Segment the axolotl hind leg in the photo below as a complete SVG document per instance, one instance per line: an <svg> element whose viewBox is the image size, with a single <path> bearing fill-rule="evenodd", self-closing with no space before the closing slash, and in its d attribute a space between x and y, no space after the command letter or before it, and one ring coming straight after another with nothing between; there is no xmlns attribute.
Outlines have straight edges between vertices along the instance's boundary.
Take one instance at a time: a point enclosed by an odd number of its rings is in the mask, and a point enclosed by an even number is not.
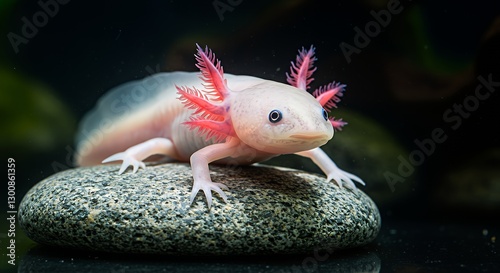
<svg viewBox="0 0 500 273"><path fill-rule="evenodd" d="M123 152L117 153L103 160L102 163L105 163L115 161L122 160L123 162L119 171L119 174L123 173L129 166L133 166L133 174L137 171L139 167L145 169L145 164L141 161L154 154L161 154L169 156L174 158L175 152L174 145L169 139L165 138L154 138L141 143L136 145L129 148Z"/></svg>

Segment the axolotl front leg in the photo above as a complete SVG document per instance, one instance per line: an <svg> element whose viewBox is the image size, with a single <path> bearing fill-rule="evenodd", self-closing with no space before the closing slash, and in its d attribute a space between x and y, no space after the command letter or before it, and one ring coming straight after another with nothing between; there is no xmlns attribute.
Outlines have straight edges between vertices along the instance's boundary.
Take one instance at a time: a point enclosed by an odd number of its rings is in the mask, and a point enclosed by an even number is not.
<svg viewBox="0 0 500 273"><path fill-rule="evenodd" d="M237 157L243 155L238 148L241 144L239 140L233 138L227 142L214 144L207 146L197 151L190 156L190 161L193 177L193 187L190 198L190 203L191 205L200 189L204 192L209 209L212 203L212 190L218 193L222 197L225 202L227 202L227 196L221 189L229 189L224 184L212 182L209 171L208 164L217 160L229 157Z"/></svg>
<svg viewBox="0 0 500 273"><path fill-rule="evenodd" d="M347 184L350 189L356 189L356 187L352 180L356 181L363 185L365 185L361 178L353 174L344 171L339 168L322 149L318 148L313 149L296 153L298 155L309 158L327 175L327 181L334 179L341 188L343 182Z"/></svg>

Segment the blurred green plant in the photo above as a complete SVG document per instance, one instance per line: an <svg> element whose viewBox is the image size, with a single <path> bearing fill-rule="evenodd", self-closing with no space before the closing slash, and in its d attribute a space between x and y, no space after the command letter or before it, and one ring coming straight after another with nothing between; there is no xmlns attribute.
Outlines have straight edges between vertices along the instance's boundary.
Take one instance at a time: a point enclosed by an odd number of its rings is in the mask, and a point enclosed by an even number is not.
<svg viewBox="0 0 500 273"><path fill-rule="evenodd" d="M61 143L71 143L76 121L69 109L51 92L51 90L42 84L28 79L12 71L0 67L0 117L0 127L2 131L0 135L0 151L4 152L13 153L18 156L36 152L48 152L52 150Z"/></svg>
<svg viewBox="0 0 500 273"><path fill-rule="evenodd" d="M473 63L474 59L471 57L456 56L450 57L444 57L442 52L438 52L439 50L437 46L439 42L431 38L432 29L428 26L426 26L425 7L419 4L415 4L410 7L404 21L397 27L393 37L397 44L399 49L403 52L405 56L412 56L412 61L419 65L425 70L437 75L452 75L470 67ZM408 37L405 39L398 39L401 37Z"/></svg>

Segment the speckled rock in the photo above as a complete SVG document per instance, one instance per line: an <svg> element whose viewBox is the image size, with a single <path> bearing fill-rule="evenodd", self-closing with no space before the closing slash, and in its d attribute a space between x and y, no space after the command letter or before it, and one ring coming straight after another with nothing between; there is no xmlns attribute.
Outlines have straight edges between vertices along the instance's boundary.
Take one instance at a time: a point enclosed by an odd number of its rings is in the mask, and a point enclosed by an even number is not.
<svg viewBox="0 0 500 273"><path fill-rule="evenodd" d="M121 175L117 174L118 165L108 165L73 169L58 173L38 183L24 197L19 208L19 223L30 238L42 244L108 252L145 253L192 255L227 255L280 253L304 253L312 251L319 246L337 249L354 247L366 244L373 240L379 232L381 221L379 211L371 199L360 190L341 189L334 184L325 182L325 177L295 170L260 166L230 168L221 166L211 166L211 175L214 182L222 182L229 187L227 204L216 193L212 209L208 209L203 195L199 193L193 205L189 207L189 195L193 184L189 165L176 163L150 166L133 174L129 171Z"/></svg>

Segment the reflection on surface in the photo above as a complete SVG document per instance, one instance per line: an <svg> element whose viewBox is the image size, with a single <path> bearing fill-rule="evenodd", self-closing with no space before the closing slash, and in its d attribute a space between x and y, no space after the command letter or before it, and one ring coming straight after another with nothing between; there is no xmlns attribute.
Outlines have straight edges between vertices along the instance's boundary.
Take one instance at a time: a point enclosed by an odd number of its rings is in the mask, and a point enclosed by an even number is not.
<svg viewBox="0 0 500 273"><path fill-rule="evenodd" d="M310 255L266 256L226 257L188 257L121 255L62 250L43 246L37 246L29 251L21 260L18 272L48 272L52 273L63 272L70 272L74 273L83 272L87 273L96 272L236 272L252 273L257 272L379 272L381 264L380 259L374 252L362 249L345 251L338 251L330 254L325 250L320 249Z"/></svg>
<svg viewBox="0 0 500 273"><path fill-rule="evenodd" d="M97 253L37 246L29 250L27 254L20 257L19 272L70 272L74 273L83 272L229 272L243 272L247 273L266 272L292 273L305 272L454 272L497 272L500 267L498 244L499 228L497 224L479 223L462 224L423 222L416 221L410 222L394 221L386 217L380 233L375 242L366 246L354 249L330 252L323 248L311 253L300 255L266 256L202 257L147 256Z"/></svg>

